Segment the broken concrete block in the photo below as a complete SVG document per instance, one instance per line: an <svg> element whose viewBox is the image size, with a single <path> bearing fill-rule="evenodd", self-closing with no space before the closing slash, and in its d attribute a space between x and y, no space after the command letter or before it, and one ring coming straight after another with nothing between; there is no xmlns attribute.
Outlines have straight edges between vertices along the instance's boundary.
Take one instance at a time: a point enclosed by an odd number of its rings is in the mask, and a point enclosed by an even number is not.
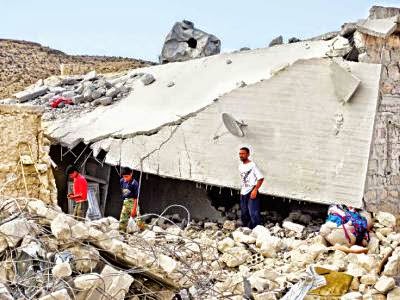
<svg viewBox="0 0 400 300"><path fill-rule="evenodd" d="M330 50L325 54L330 57L343 57L351 51L352 47L347 39L343 37L339 36L338 36L331 40Z"/></svg>
<svg viewBox="0 0 400 300"><path fill-rule="evenodd" d="M65 262L57 264L52 268L52 275L58 278L64 278L69 276L72 274L72 270L70 265L68 262Z"/></svg>
<svg viewBox="0 0 400 300"><path fill-rule="evenodd" d="M282 227L295 232L298 233L302 233L305 227L303 225L295 223L288 221L284 221L282 225Z"/></svg>
<svg viewBox="0 0 400 300"><path fill-rule="evenodd" d="M0 247L0 251L3 251L5 245L4 240L6 241L6 247L14 247L21 241L23 237L27 235L33 229L31 229L27 220L22 218L18 218L8 222L0 226L0 233L4 238L3 242L0 241Z"/></svg>
<svg viewBox="0 0 400 300"><path fill-rule="evenodd" d="M398 276L399 273L400 275L400 247L399 247L395 249L393 253L389 258L384 268L383 275L390 276Z"/></svg>
<svg viewBox="0 0 400 300"><path fill-rule="evenodd" d="M375 215L375 219L382 225L386 227L392 227L392 228L396 226L396 217L390 213L386 212L379 212Z"/></svg>
<svg viewBox="0 0 400 300"><path fill-rule="evenodd" d="M56 291L43 297L39 298L39 300L70 300L71 298L68 293L66 289L62 289L57 291Z"/></svg>
<svg viewBox="0 0 400 300"><path fill-rule="evenodd" d="M27 90L19 92L13 95L18 99L18 101L21 103L32 100L35 98L45 94L48 90L49 88L46 86L39 86L41 87L37 87L31 90Z"/></svg>
<svg viewBox="0 0 400 300"><path fill-rule="evenodd" d="M86 298L86 300L106 300L108 299L123 300L131 285L134 280L132 276L116 269L106 265L100 274L101 278L101 284L97 288L91 295Z"/></svg>
<svg viewBox="0 0 400 300"><path fill-rule="evenodd" d="M107 90L105 95L106 97L110 97L113 98L117 96L120 91L118 88L113 87Z"/></svg>
<svg viewBox="0 0 400 300"><path fill-rule="evenodd" d="M177 261L168 256L162 254L158 256L158 262L161 268L168 274L169 274L175 271L177 267Z"/></svg>
<svg viewBox="0 0 400 300"><path fill-rule="evenodd" d="M220 241L219 240L217 247L220 252L224 253L226 252L233 247L234 247L235 243L234 240L228 237Z"/></svg>
<svg viewBox="0 0 400 300"><path fill-rule="evenodd" d="M100 274L94 273L90 273L92 274L88 274L80 275L74 279L74 283L75 287L81 290L88 290L99 285L102 281Z"/></svg>
<svg viewBox="0 0 400 300"><path fill-rule="evenodd" d="M256 242L256 238L250 235L247 235L240 231L237 230L232 233L233 240L239 243L252 244L253 244Z"/></svg>
<svg viewBox="0 0 400 300"><path fill-rule="evenodd" d="M248 250L238 247L233 247L228 250L220 257L221 261L225 263L228 267L236 267L246 262L247 258L250 257L250 253Z"/></svg>
<svg viewBox="0 0 400 300"><path fill-rule="evenodd" d="M386 38L388 37L395 32L397 28L397 24L399 20L399 16L395 16L395 17L379 19L367 19L357 23L357 30L365 34L370 35L381 38Z"/></svg>
<svg viewBox="0 0 400 300"><path fill-rule="evenodd" d="M83 79L85 81L92 81L96 79L97 79L97 74L95 70L91 71L84 76Z"/></svg>
<svg viewBox="0 0 400 300"><path fill-rule="evenodd" d="M280 45L283 44L283 36L281 35L277 37L273 39L272 39L268 46L271 47L276 45Z"/></svg>
<svg viewBox="0 0 400 300"><path fill-rule="evenodd" d="M148 73L144 74L141 78L142 79L140 79L144 86L149 85L155 81L155 79L153 75Z"/></svg>
<svg viewBox="0 0 400 300"><path fill-rule="evenodd" d="M260 249L260 253L265 257L269 258L273 258L276 257L278 251L280 250L282 243L281 239L277 238L279 237L271 236L267 236L269 237L265 238L261 245Z"/></svg>
<svg viewBox="0 0 400 300"><path fill-rule="evenodd" d="M332 61L330 64L331 77L333 84L335 93L337 97L339 102L345 103L349 101L359 87L361 83L360 79L359 79L341 66L337 63Z"/></svg>
<svg viewBox="0 0 400 300"><path fill-rule="evenodd" d="M255 300L276 300L278 299L275 293L273 292L263 292L265 293L255 294L253 295L254 299Z"/></svg>
<svg viewBox="0 0 400 300"><path fill-rule="evenodd" d="M207 33L194 27L193 21L184 20L181 22L176 22L171 30L166 37L160 57L160 62L164 63L180 61L184 61L196 58L208 56L220 53L221 41L216 36Z"/></svg>
<svg viewBox="0 0 400 300"><path fill-rule="evenodd" d="M71 230L70 226L66 220L66 216L63 214L59 214L51 223L51 230L53 235L58 239L62 240L66 240L70 239L71 235Z"/></svg>
<svg viewBox="0 0 400 300"><path fill-rule="evenodd" d="M395 287L395 280L391 277L383 276L379 278L379 279L375 285L376 286L374 286L376 290L384 294L388 293L391 290Z"/></svg>
<svg viewBox="0 0 400 300"><path fill-rule="evenodd" d="M248 279L250 283L252 289L257 291L258 292L262 292L269 288L269 280L265 278L252 274Z"/></svg>

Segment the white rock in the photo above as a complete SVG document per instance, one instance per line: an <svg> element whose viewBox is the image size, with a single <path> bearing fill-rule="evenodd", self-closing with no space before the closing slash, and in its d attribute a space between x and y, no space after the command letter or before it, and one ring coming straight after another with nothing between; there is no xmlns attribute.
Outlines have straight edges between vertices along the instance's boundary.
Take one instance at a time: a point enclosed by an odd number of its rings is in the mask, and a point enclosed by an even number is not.
<svg viewBox="0 0 400 300"><path fill-rule="evenodd" d="M351 46L349 42L346 38L339 36L338 36L331 40L331 42L330 49L327 54L327 55L331 57L340 56L344 56L348 53L349 53L352 47Z"/></svg>
<svg viewBox="0 0 400 300"><path fill-rule="evenodd" d="M106 265L100 274L101 278L101 283L91 295L84 300L91 300L106 299L102 297L105 293L107 295L107 299L120 300L124 300L126 293L134 280L132 276L128 275L128 274L113 268L110 266Z"/></svg>
<svg viewBox="0 0 400 300"><path fill-rule="evenodd" d="M10 247L15 247L22 239L26 235L31 231L31 229L27 220L22 218L17 218L6 223L0 226L0 236L4 237L0 243L0 252L4 250L7 246Z"/></svg>
<svg viewBox="0 0 400 300"><path fill-rule="evenodd" d="M400 299L400 287L397 287L397 286L391 290L387 295L387 296L386 300L396 300Z"/></svg>
<svg viewBox="0 0 400 300"><path fill-rule="evenodd" d="M234 240L235 241L239 243L252 244L256 242L256 238L250 235L247 235L240 231L236 230L237 231L232 232L232 236Z"/></svg>
<svg viewBox="0 0 400 300"><path fill-rule="evenodd" d="M154 244L156 239L156 233L154 231L148 230L146 230L141 233L142 238L147 242L151 244Z"/></svg>
<svg viewBox="0 0 400 300"><path fill-rule="evenodd" d="M395 281L393 278L385 276L381 276L375 285L375 289L380 292L385 294L389 291L395 287Z"/></svg>
<svg viewBox="0 0 400 300"><path fill-rule="evenodd" d="M99 285L102 281L100 275L96 273L93 273L89 274L85 274L77 276L74 280L74 283L75 287L81 290L88 290Z"/></svg>
<svg viewBox="0 0 400 300"><path fill-rule="evenodd" d="M363 298L362 294L359 292L349 292L351 293L347 293L340 298L340 300L362 300Z"/></svg>
<svg viewBox="0 0 400 300"><path fill-rule="evenodd" d="M248 278L252 288L253 289L257 290L257 292L262 292L268 288L269 284L269 280L253 274L253 275Z"/></svg>
<svg viewBox="0 0 400 300"><path fill-rule="evenodd" d="M275 294L274 292L263 292L265 293L255 294L254 295L254 300L276 300L278 299Z"/></svg>
<svg viewBox="0 0 400 300"><path fill-rule="evenodd" d="M58 278L64 278L69 276L72 274L72 270L70 265L68 262L64 262L58 264L53 267L52 272L53 275Z"/></svg>
<svg viewBox="0 0 400 300"><path fill-rule="evenodd" d="M169 274L176 270L177 266L177 261L170 257L162 254L160 256L159 254L158 260L160 267L168 274Z"/></svg>
<svg viewBox="0 0 400 300"><path fill-rule="evenodd" d="M69 300L71 299L66 289L63 289L56 291L43 297L39 298L41 300Z"/></svg>
<svg viewBox="0 0 400 300"><path fill-rule="evenodd" d="M238 247L233 247L223 254L220 258L228 267L236 267L240 265L245 263L248 257L250 257L250 252L245 249Z"/></svg>
<svg viewBox="0 0 400 300"><path fill-rule="evenodd" d="M378 276L375 274L365 274L367 275L363 275L360 280L360 283L367 285L374 285L378 280Z"/></svg>
<svg viewBox="0 0 400 300"><path fill-rule="evenodd" d="M234 247L235 243L234 240L228 237L224 239L223 240L218 242L217 247L220 252L225 253L225 252L233 247Z"/></svg>
<svg viewBox="0 0 400 300"><path fill-rule="evenodd" d="M295 232L298 233L302 233L305 227L303 225L295 223L288 221L284 221L282 225L282 227Z"/></svg>
<svg viewBox="0 0 400 300"><path fill-rule="evenodd" d="M278 251L281 249L282 243L281 239L277 238L279 237L272 236L268 236L267 238L266 236L260 248L260 253L265 257L272 257L270 258L276 257Z"/></svg>
<svg viewBox="0 0 400 300"><path fill-rule="evenodd" d="M95 80L97 78L97 74L95 70L91 71L85 75L83 79L84 81L88 81Z"/></svg>
<svg viewBox="0 0 400 300"><path fill-rule="evenodd" d="M394 250L392 255L389 258L387 263L384 268L383 275L390 276L398 276L400 273L400 247L399 247Z"/></svg>
<svg viewBox="0 0 400 300"><path fill-rule="evenodd" d="M63 240L67 240L71 238L71 229L69 224L68 223L64 214L59 214L51 223L51 230L53 235L58 239Z"/></svg>
<svg viewBox="0 0 400 300"><path fill-rule="evenodd" d="M141 80L141 81L145 86L150 84L154 82L155 80L154 76L151 74L146 73L146 74L143 75L140 80Z"/></svg>
<svg viewBox="0 0 400 300"><path fill-rule="evenodd" d="M396 217L393 215L389 213L385 212L378 212L375 216L376 220L381 224L384 226L389 227L395 227L396 225Z"/></svg>

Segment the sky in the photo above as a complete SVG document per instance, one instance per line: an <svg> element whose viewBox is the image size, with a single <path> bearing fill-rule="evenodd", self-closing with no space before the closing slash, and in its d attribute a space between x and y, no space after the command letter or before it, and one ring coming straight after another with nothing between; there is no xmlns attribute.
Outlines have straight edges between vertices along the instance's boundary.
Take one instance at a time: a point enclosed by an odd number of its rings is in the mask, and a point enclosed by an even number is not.
<svg viewBox="0 0 400 300"><path fill-rule="evenodd" d="M210 0L193 1L173 0L69 0L0 0L0 5L2 12L0 20L0 38L6 38L33 41L70 54L105 55L131 57L157 61L165 37L175 22L185 19L193 21L196 27L217 36L222 41L222 51L230 51L244 47L256 48L265 47L274 37L282 35L286 41L290 37L305 38L340 29L341 24L367 17L369 8L373 5L395 6L400 7L400 0L383 1L363 0Z"/></svg>

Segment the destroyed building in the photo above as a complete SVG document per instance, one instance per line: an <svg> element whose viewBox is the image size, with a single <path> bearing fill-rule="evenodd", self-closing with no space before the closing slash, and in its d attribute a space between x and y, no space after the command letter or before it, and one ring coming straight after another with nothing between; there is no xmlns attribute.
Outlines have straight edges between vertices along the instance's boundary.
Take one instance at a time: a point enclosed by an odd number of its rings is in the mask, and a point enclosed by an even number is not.
<svg viewBox="0 0 400 300"><path fill-rule="evenodd" d="M62 170L69 163L78 163L90 181L103 215L117 216L120 208L118 180L120 167L127 166L141 173L141 206L143 210L160 212L171 204L184 204L195 217L217 220L222 216L213 206L233 206L239 183L236 171L238 146L251 145L255 159L264 173L266 181L260 191L266 197L277 197L279 204L285 199L327 204L338 203L375 210L399 211L398 192L399 161L397 153L396 109L398 68L396 56L399 52L396 16L396 10L388 10L384 15L373 13L378 9L372 8L370 17L356 24L345 24L342 31L325 40L311 40L242 52L226 53L187 61L136 69L124 74L107 77L91 74L43 82L26 93L39 91L29 103L45 104L57 94L72 96L75 104L53 110L47 106L44 121L45 133L53 142L51 155L61 171L55 172L59 190L59 204L66 204L65 177ZM236 136L230 132L221 119L224 113L233 117L244 136Z"/></svg>
<svg viewBox="0 0 400 300"><path fill-rule="evenodd" d="M57 77L44 80L15 96L23 105L0 105L0 123L5 135L0 144L2 149L0 178L7 183L1 186L0 221L0 294L7 299L17 297L48 299L170 299L177 293L181 299L234 299L253 298L257 300L288 298L293 291L322 280L311 265L318 265L326 276L340 276L340 292L316 288L304 299L314 299L319 296L341 299L399 299L400 241L396 217L381 210L399 214L398 192L399 160L398 148L399 48L398 17L400 9L373 7L368 19L355 24L349 23L328 38L278 45L269 48L222 54L189 61L149 67L106 77L92 72L84 76ZM225 220L222 227L208 221L200 227L191 218L220 219L222 214L215 207L233 205L237 198L237 149L243 145L251 145L255 159L265 175L266 183L260 191L264 198L280 206L286 201L324 204L339 203L376 212L367 253L350 254L329 246L323 236L318 234L319 225L304 207L301 211L291 212L282 224L275 223L271 213L264 224L253 229L237 228L237 222ZM118 231L118 217L120 207L118 173L121 166L132 167L141 183L142 213L151 217L145 230L126 234ZM56 205L52 164L60 203L66 213L71 209L64 198L69 187L64 173L65 165L77 163L88 180L90 192L98 202L99 220L80 222L65 214ZM179 225L159 214L173 204L182 204L189 211L180 211ZM301 220L307 227L290 221ZM3 103L14 103L13 98Z"/></svg>

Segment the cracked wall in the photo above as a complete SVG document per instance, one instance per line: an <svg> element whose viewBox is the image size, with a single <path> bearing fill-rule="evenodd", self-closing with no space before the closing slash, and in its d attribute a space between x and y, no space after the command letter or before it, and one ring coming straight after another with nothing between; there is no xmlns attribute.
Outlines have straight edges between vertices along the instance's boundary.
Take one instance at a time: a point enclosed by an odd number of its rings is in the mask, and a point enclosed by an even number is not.
<svg viewBox="0 0 400 300"><path fill-rule="evenodd" d="M41 120L42 110L31 107L0 105L0 125L2 137L0 143L0 193L5 196L22 197L27 196L40 199L46 202L56 203L56 192L55 183L51 168L48 154L49 146L49 142L43 135L43 131L41 127ZM20 152L22 155L31 154L27 145L31 146L33 162L36 162L38 173L36 171L34 165L24 165L23 171L26 177L27 194L22 174L22 168L18 163L20 159Z"/></svg>

